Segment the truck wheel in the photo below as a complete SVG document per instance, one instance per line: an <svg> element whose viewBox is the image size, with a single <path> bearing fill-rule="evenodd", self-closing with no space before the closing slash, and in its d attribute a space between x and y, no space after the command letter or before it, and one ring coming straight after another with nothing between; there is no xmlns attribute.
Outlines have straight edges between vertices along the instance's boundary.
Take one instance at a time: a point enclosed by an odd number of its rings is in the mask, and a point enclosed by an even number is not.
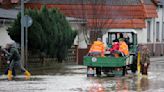
<svg viewBox="0 0 164 92"><path fill-rule="evenodd" d="M122 74L124 77L127 72L126 66L122 67L123 71L122 69Z"/></svg>
<svg viewBox="0 0 164 92"><path fill-rule="evenodd" d="M94 77L94 72L92 67L88 66L87 69L87 77Z"/></svg>
<svg viewBox="0 0 164 92"><path fill-rule="evenodd" d="M99 76L101 75L101 69L102 68L98 67L96 69L96 75Z"/></svg>
<svg viewBox="0 0 164 92"><path fill-rule="evenodd" d="M135 56L134 55L133 62L130 66L130 68L132 72L132 73L136 73L137 69L137 57Z"/></svg>
<svg viewBox="0 0 164 92"><path fill-rule="evenodd" d="M134 73L136 73L137 69L137 65L135 64L131 64L130 69L131 67L131 72Z"/></svg>

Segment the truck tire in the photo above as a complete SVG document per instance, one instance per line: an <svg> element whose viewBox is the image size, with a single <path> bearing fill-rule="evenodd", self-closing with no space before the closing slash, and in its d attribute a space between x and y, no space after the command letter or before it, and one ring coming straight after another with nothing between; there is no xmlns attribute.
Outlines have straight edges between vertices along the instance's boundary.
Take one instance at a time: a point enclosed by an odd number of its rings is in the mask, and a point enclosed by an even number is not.
<svg viewBox="0 0 164 92"><path fill-rule="evenodd" d="M125 75L127 72L126 66L123 66L122 69L123 69L122 72L122 76L126 76Z"/></svg>
<svg viewBox="0 0 164 92"><path fill-rule="evenodd" d="M133 61L133 62L130 66L131 71L132 73L136 73L137 69L137 56L134 56Z"/></svg>
<svg viewBox="0 0 164 92"><path fill-rule="evenodd" d="M137 65L136 64L132 64L131 67L131 71L132 73L136 73L137 69Z"/></svg>
<svg viewBox="0 0 164 92"><path fill-rule="evenodd" d="M88 66L87 69L87 77L94 77L94 74L93 67Z"/></svg>
<svg viewBox="0 0 164 92"><path fill-rule="evenodd" d="M101 76L101 69L102 68L98 67L96 69L96 74L97 76Z"/></svg>

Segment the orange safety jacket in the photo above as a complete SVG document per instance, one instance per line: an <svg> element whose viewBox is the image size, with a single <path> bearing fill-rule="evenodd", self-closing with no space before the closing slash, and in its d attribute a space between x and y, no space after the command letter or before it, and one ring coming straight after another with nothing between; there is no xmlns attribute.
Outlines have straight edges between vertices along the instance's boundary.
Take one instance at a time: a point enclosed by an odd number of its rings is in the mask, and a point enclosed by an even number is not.
<svg viewBox="0 0 164 92"><path fill-rule="evenodd" d="M105 47L103 42L99 41L94 41L94 42L89 51L90 52L101 52L101 56L104 56Z"/></svg>
<svg viewBox="0 0 164 92"><path fill-rule="evenodd" d="M119 51L120 51L126 55L129 55L128 46L125 42L120 42L119 45Z"/></svg>

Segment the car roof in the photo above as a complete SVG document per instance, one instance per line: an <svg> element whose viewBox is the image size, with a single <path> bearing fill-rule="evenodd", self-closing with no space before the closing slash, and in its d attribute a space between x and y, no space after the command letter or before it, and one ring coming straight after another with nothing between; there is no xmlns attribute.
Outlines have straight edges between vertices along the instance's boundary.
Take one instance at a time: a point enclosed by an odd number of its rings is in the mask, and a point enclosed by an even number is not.
<svg viewBox="0 0 164 92"><path fill-rule="evenodd" d="M136 34L137 34L137 31L133 29L111 29L107 32L112 32L110 33L114 32L127 33L131 33L132 32Z"/></svg>

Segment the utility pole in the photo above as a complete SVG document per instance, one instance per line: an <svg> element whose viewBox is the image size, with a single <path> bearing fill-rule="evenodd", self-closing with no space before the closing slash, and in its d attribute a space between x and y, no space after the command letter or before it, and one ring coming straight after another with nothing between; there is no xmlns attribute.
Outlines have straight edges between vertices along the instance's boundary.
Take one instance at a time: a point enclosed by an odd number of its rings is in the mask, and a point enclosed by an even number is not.
<svg viewBox="0 0 164 92"><path fill-rule="evenodd" d="M160 2L162 6L162 30L161 34L162 32L161 41L161 56L163 56L164 54L164 43L163 45L164 41L164 39L163 41L164 37L164 32L163 34L164 30L164 26L163 28L164 22L164 17L163 19L164 13L164 1L162 0Z"/></svg>
<svg viewBox="0 0 164 92"><path fill-rule="evenodd" d="M156 44L156 40L154 39L156 39L156 35L155 31L156 29L155 28L156 22L155 21L155 17L153 20L153 56L155 56L156 46L155 48Z"/></svg>
<svg viewBox="0 0 164 92"><path fill-rule="evenodd" d="M23 23L24 11L24 0L21 0L21 61L23 66L24 64L24 27Z"/></svg>

